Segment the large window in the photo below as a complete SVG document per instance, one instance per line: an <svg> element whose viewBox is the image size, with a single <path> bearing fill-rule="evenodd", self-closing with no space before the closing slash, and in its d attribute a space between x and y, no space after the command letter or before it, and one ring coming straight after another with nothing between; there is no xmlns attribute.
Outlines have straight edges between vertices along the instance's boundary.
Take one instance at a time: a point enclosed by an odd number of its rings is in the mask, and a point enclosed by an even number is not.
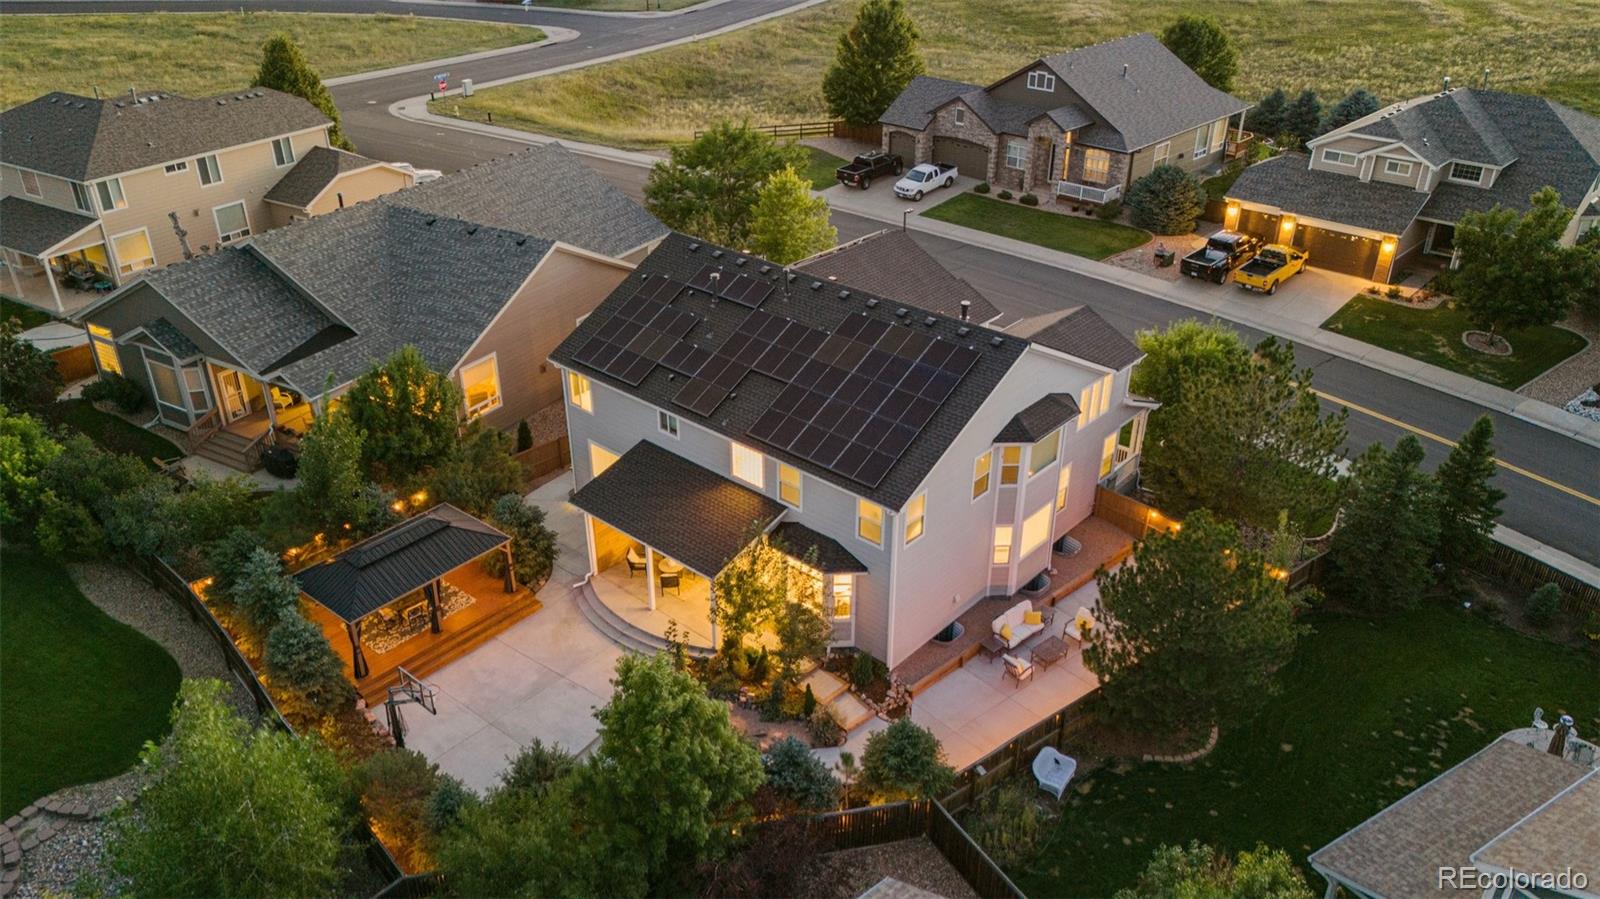
<svg viewBox="0 0 1600 899"><path fill-rule="evenodd" d="M983 496L989 491L992 468L993 450L982 453L975 461L972 496L974 500Z"/></svg>
<svg viewBox="0 0 1600 899"><path fill-rule="evenodd" d="M1107 410L1112 389L1114 375L1108 374L1083 389L1080 395L1078 425L1080 430L1096 419Z"/></svg>
<svg viewBox="0 0 1600 899"><path fill-rule="evenodd" d="M1111 157L1108 151L1095 148L1085 148L1083 152L1083 171L1082 176L1086 182L1098 183L1103 184L1108 182L1110 177L1109 173Z"/></svg>
<svg viewBox="0 0 1600 899"><path fill-rule="evenodd" d="M735 442L731 444L731 468L733 476L760 489L764 487L764 465L765 459L764 454Z"/></svg>
<svg viewBox="0 0 1600 899"><path fill-rule="evenodd" d="M89 324L87 329L100 372L121 375L123 371L111 330L99 325Z"/></svg>
<svg viewBox="0 0 1600 899"><path fill-rule="evenodd" d="M218 207L213 210L220 243L230 243L248 236L251 232L244 203L240 202Z"/></svg>
<svg viewBox="0 0 1600 899"><path fill-rule="evenodd" d="M1211 147L1212 151L1221 150L1224 148L1226 136L1226 120L1218 120L1212 124Z"/></svg>
<svg viewBox="0 0 1600 899"><path fill-rule="evenodd" d="M994 530L994 536L992 554L992 564L997 566L1010 564L1013 533L1013 528L1009 525L997 525Z"/></svg>
<svg viewBox="0 0 1600 899"><path fill-rule="evenodd" d="M466 410L469 417L481 415L500 407L503 403L499 380L496 354L490 355L461 369L461 379L465 398Z"/></svg>
<svg viewBox="0 0 1600 899"><path fill-rule="evenodd" d="M1055 88L1056 78L1052 72L1037 70L1028 73L1027 84L1029 89L1049 92L1053 92Z"/></svg>
<svg viewBox="0 0 1600 899"><path fill-rule="evenodd" d="M1114 463L1118 434L1114 432L1106 437L1104 442L1099 476L1103 478L1111 473Z"/></svg>
<svg viewBox="0 0 1600 899"><path fill-rule="evenodd" d="M853 605L853 592L854 574L834 574L832 578L832 617L837 620L849 619L852 615Z"/></svg>
<svg viewBox="0 0 1600 899"><path fill-rule="evenodd" d="M778 463L778 496L780 500L791 507L800 508L802 501L802 474L797 468L783 463Z"/></svg>
<svg viewBox="0 0 1600 899"><path fill-rule="evenodd" d="M37 173L26 169L19 169L23 190L28 196L38 197L42 197L42 191Z"/></svg>
<svg viewBox="0 0 1600 899"><path fill-rule="evenodd" d="M1057 428L1032 445L1029 452L1029 477L1036 475L1058 459L1061 429Z"/></svg>
<svg viewBox="0 0 1600 899"><path fill-rule="evenodd" d="M191 409L197 412L201 412L209 409L210 405L207 392L205 375L202 367L204 363L187 366L182 369L185 385L188 392Z"/></svg>
<svg viewBox="0 0 1600 899"><path fill-rule="evenodd" d="M569 399L572 405L592 414L593 408L591 384L588 378L580 373L568 371L568 385Z"/></svg>
<svg viewBox="0 0 1600 899"><path fill-rule="evenodd" d="M1210 127L1202 127L1196 131L1193 157L1198 158L1203 157L1209 153L1211 149L1209 143L1210 131Z"/></svg>
<svg viewBox="0 0 1600 899"><path fill-rule="evenodd" d="M1022 532L1022 553L1024 557L1035 551L1049 539L1053 517L1052 510L1049 506L1042 506L1024 520Z"/></svg>
<svg viewBox="0 0 1600 899"><path fill-rule="evenodd" d="M1025 168L1027 156L1027 145L1025 141L1017 140L1009 140L1006 145L1005 157L1007 167L1020 170Z"/></svg>
<svg viewBox="0 0 1600 899"><path fill-rule="evenodd" d="M142 229L115 237L113 242L119 273L127 274L153 267L155 262L147 231Z"/></svg>
<svg viewBox="0 0 1600 899"><path fill-rule="evenodd" d="M1058 512L1065 509L1067 502L1070 483L1071 464L1067 463L1062 466L1059 473L1055 507Z"/></svg>
<svg viewBox="0 0 1600 899"><path fill-rule="evenodd" d="M295 160L291 139L287 137L281 137L272 141L272 147L276 167L282 167L292 164Z"/></svg>
<svg viewBox="0 0 1600 899"><path fill-rule="evenodd" d="M116 178L111 178L96 183L100 203L100 207L103 212L126 208L127 202L120 180Z"/></svg>
<svg viewBox="0 0 1600 899"><path fill-rule="evenodd" d="M598 477L619 459L619 455L598 444L590 442L590 453L591 477Z"/></svg>
<svg viewBox="0 0 1600 899"><path fill-rule="evenodd" d="M1484 176L1484 169L1480 166L1457 162L1452 165L1450 176L1450 180L1477 184L1481 184Z"/></svg>
<svg viewBox="0 0 1600 899"><path fill-rule="evenodd" d="M922 493L913 498L908 504L906 513L907 517L905 541L908 546L924 534L925 530L926 500L926 494Z"/></svg>
<svg viewBox="0 0 1600 899"><path fill-rule="evenodd" d="M1392 159L1386 159L1384 165L1385 174L1402 177L1410 177L1413 171L1413 164L1408 161Z"/></svg>
<svg viewBox="0 0 1600 899"><path fill-rule="evenodd" d="M1325 149L1322 154L1323 160L1328 163L1343 166L1353 166L1357 164L1358 158L1356 154L1344 151L1329 149Z"/></svg>
<svg viewBox="0 0 1600 899"><path fill-rule="evenodd" d="M1005 485L1015 485L1019 479L1022 448L1018 446L1006 446L1001 448L1000 484Z"/></svg>
<svg viewBox="0 0 1600 899"><path fill-rule="evenodd" d="M884 514L881 507L864 499L858 499L858 517L857 532L859 537L867 542L879 547L883 546L883 536Z"/></svg>
<svg viewBox="0 0 1600 899"><path fill-rule="evenodd" d="M183 397L176 370L168 364L154 360L147 355L145 359L156 399L161 403L179 410L185 410Z"/></svg>
<svg viewBox="0 0 1600 899"><path fill-rule="evenodd" d="M79 211L92 214L94 210L89 189L85 184L78 182L71 182L75 204Z"/></svg>
<svg viewBox="0 0 1600 899"><path fill-rule="evenodd" d="M218 160L214 154L197 158L196 162L200 183L206 186L222 182L222 177Z"/></svg>

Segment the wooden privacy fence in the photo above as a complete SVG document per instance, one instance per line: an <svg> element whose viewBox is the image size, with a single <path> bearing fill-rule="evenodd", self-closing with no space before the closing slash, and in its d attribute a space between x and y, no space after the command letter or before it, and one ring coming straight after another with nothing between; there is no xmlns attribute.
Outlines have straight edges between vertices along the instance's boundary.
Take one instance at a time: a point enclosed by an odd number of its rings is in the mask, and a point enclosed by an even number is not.
<svg viewBox="0 0 1600 899"><path fill-rule="evenodd" d="M1499 542L1491 542L1489 551L1480 566L1484 572L1508 584L1529 592L1547 583L1555 583L1562 590L1564 598L1563 604L1567 611L1578 614L1600 613L1600 588L1556 568L1545 562Z"/></svg>
<svg viewBox="0 0 1600 899"><path fill-rule="evenodd" d="M522 468L525 481L532 481L551 473L562 470L571 464L570 442L565 435L556 440L534 446L526 451L514 454L514 458Z"/></svg>
<svg viewBox="0 0 1600 899"><path fill-rule="evenodd" d="M96 371L91 347L87 343L80 345L54 350L50 355L63 381L68 384L94 375Z"/></svg>
<svg viewBox="0 0 1600 899"><path fill-rule="evenodd" d="M1010 776L1023 772L1031 778L1031 765L1038 752L1046 746L1059 749L1072 738L1091 727L1103 712L1103 700L1098 688L1062 708L958 773L954 787L941 801L945 809L961 811L997 787Z"/></svg>
<svg viewBox="0 0 1600 899"><path fill-rule="evenodd" d="M840 119L815 122L757 125L751 127L774 138L791 140L809 137L831 137L877 144L881 142L881 125L853 126ZM693 132L696 139L705 134L705 129Z"/></svg>
<svg viewBox="0 0 1600 899"><path fill-rule="evenodd" d="M1164 515L1154 508L1133 498L1101 486L1096 488L1093 514L1112 523L1137 539L1141 539L1152 531L1167 532L1179 522Z"/></svg>
<svg viewBox="0 0 1600 899"><path fill-rule="evenodd" d="M810 832L820 838L827 852L877 845L925 835L982 899L1025 899L1024 895L960 826L938 801L924 799L848 810L814 817L809 823Z"/></svg>

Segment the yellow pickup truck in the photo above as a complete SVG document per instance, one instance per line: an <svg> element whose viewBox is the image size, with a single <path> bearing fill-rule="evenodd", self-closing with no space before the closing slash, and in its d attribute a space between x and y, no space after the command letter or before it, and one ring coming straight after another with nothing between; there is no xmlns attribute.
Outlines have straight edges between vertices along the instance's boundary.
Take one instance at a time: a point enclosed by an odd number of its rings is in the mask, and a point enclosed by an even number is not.
<svg viewBox="0 0 1600 899"><path fill-rule="evenodd" d="M1308 255L1305 251L1281 244L1272 244L1262 249L1248 262L1234 272L1233 279L1243 289L1259 291L1270 295L1276 293L1279 285L1304 268Z"/></svg>

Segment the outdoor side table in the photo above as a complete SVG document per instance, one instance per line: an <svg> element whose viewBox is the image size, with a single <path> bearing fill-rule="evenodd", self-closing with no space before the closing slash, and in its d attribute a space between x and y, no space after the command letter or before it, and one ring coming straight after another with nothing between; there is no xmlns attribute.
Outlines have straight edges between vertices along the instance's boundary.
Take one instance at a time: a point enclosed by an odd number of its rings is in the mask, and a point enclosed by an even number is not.
<svg viewBox="0 0 1600 899"><path fill-rule="evenodd" d="M1068 646L1060 637L1052 636L1042 641L1030 651L1030 661L1041 669L1047 669L1053 664L1065 658L1068 653Z"/></svg>

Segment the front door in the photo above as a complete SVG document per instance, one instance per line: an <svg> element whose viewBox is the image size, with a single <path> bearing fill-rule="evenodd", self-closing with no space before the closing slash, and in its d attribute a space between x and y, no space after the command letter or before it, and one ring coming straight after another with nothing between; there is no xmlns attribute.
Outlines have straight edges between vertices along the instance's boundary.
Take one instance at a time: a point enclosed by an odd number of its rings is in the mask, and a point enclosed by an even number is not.
<svg viewBox="0 0 1600 899"><path fill-rule="evenodd" d="M223 418L225 423L230 423L239 419L249 412L248 400L242 374L233 369L218 369L217 376Z"/></svg>

